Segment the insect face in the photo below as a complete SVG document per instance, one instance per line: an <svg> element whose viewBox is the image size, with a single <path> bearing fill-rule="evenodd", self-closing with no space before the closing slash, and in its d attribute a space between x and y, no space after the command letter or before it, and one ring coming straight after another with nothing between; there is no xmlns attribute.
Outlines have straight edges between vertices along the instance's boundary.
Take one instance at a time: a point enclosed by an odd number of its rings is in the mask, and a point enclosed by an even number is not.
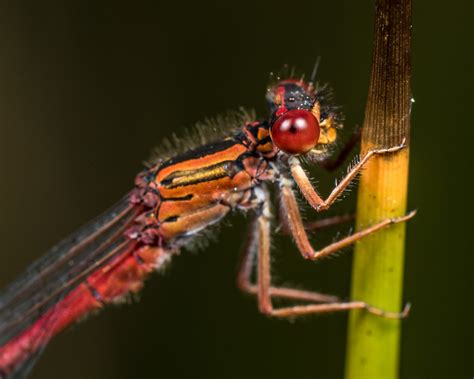
<svg viewBox="0 0 474 379"><path fill-rule="evenodd" d="M311 152L318 154L326 150L324 146L335 141L337 134L333 114L322 108L318 98L318 92L312 83L306 83L300 80L288 79L278 82L268 89L267 96L271 113L271 126L270 131L273 142L280 150L288 154L304 154Z"/></svg>

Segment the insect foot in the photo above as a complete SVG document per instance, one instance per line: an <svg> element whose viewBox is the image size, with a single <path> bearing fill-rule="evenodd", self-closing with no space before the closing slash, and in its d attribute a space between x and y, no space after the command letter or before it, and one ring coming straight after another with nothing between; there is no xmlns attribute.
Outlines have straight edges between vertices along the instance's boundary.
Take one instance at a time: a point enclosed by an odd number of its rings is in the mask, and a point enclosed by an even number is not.
<svg viewBox="0 0 474 379"><path fill-rule="evenodd" d="M382 309L371 306L367 304L366 304L365 308L368 312L381 317L392 319L398 319L398 320L407 318L410 312L411 307L411 303L407 303L402 311L403 312L389 312Z"/></svg>
<svg viewBox="0 0 474 379"><path fill-rule="evenodd" d="M417 210L414 210L403 216L390 219L390 223L393 224L407 221L409 220L415 216L417 212Z"/></svg>
<svg viewBox="0 0 474 379"><path fill-rule="evenodd" d="M399 145L388 148L372 150L372 154L377 155L392 153L397 152L407 147L406 140L406 138L403 138L402 142Z"/></svg>

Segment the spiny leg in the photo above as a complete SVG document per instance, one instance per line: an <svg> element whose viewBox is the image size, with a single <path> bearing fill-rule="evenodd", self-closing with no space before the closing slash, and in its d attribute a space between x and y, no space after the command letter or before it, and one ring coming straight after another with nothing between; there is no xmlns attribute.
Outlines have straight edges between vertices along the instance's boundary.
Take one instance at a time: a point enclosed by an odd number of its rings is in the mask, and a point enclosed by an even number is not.
<svg viewBox="0 0 474 379"><path fill-rule="evenodd" d="M253 225L252 233L247 244L248 249L244 253L244 257L242 261L241 271L239 275L239 287L248 292L258 294L259 308L262 313L275 317L284 318L310 314L335 312L356 309L365 309L374 314L385 317L398 319L406 316L408 308L402 313L396 313L386 312L360 301L344 302L337 302L337 298L327 295L287 288L271 287L270 256L270 213L267 199L262 208L262 212L258 216ZM302 301L327 302L323 304L316 304L300 305L274 309L272 301L272 297L280 297ZM257 273L257 285L252 285L250 281L252 263L255 253L252 247L257 249L258 266Z"/></svg>
<svg viewBox="0 0 474 379"><path fill-rule="evenodd" d="M355 214L343 214L341 215L337 215L305 223L304 226L305 230L309 232L313 232L319 230L332 227L337 225L355 220ZM280 226L277 231L287 235L291 234L290 229L285 219L288 217L280 218Z"/></svg>
<svg viewBox="0 0 474 379"><path fill-rule="evenodd" d="M305 231L311 232L326 228L332 227L337 225L355 220L355 214L347 214L337 215L308 222L304 224ZM277 229L277 231L287 235L291 234L290 228L288 224L288 219L286 215L283 211L281 204L280 203L279 212L279 226Z"/></svg>
<svg viewBox="0 0 474 379"><path fill-rule="evenodd" d="M334 226L355 220L355 214L343 214L341 215L337 215L330 217L317 220L303 224L306 231L314 231Z"/></svg>
<svg viewBox="0 0 474 379"><path fill-rule="evenodd" d="M384 317L398 319L406 316L408 311L408 307L401 313L394 313L385 311L371 306L362 301L340 302L333 302L322 304L313 304L292 306L275 309L272 304L270 262L270 215L268 203L264 204L262 213L258 217L256 222L258 241L258 264L257 291L259 303L259 309L265 314L275 317L283 318L304 315L320 313L326 313L351 310L352 309L365 309L374 314ZM293 295L292 299L308 300Z"/></svg>
<svg viewBox="0 0 474 379"><path fill-rule="evenodd" d="M369 235L390 225L406 221L414 217L416 211L411 212L405 216L385 219L374 225L353 234L336 242L332 243L318 251L314 250L309 240L302 221L295 195L291 187L291 181L282 178L280 187L282 206L288 219L287 223L297 246L303 257L312 260L317 260L328 256L348 246Z"/></svg>
<svg viewBox="0 0 474 379"><path fill-rule="evenodd" d="M310 243L302 222L299 210L293 190L291 188L291 182L287 180L282 180L281 188L282 204L286 211L288 219L288 224L291 228L291 232L297 246L304 258L315 260L323 258L335 253L335 252L356 242L364 237L373 233L392 224L406 221L413 217L417 212L413 211L406 215L401 217L386 219L368 228L353 234L339 241L333 243L318 251L314 250ZM407 316L410 308L408 303L401 313L388 312L361 302L351 302L351 304L356 304L353 308L363 308L372 313L381 316L391 318L402 318ZM296 310L296 312L302 311L304 315L305 310Z"/></svg>
<svg viewBox="0 0 474 379"><path fill-rule="evenodd" d="M252 271L259 246L258 223L256 218L250 225L246 242L242 251L237 280L237 285L241 290L250 294L257 295L258 286L251 282ZM320 302L335 302L339 300L336 296L323 294L315 292L283 287L275 287L270 285L269 291L271 297L294 299L303 301Z"/></svg>
<svg viewBox="0 0 474 379"><path fill-rule="evenodd" d="M295 156L290 157L288 161L290 166L291 173L294 179L308 203L318 212L327 210L342 193L370 159L377 155L381 155L396 152L406 147L404 140L401 145L390 148L384 149L371 150L365 154L359 162L355 165L332 191L324 201L319 195L311 183L307 175L301 166L299 159Z"/></svg>

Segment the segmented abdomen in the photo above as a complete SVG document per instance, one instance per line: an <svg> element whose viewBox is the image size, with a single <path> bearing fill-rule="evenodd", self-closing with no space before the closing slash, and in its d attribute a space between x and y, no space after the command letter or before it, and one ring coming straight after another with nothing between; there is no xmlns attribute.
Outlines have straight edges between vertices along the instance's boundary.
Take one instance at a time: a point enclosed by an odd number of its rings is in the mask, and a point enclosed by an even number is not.
<svg viewBox="0 0 474 379"><path fill-rule="evenodd" d="M107 265L96 270L61 300L36 320L32 325L16 336L0 348L0 378L7 378L11 374L16 371L44 347L51 338L73 323L109 303L119 301L128 293L139 292L148 274L159 267L169 258L170 254L161 248L146 246L136 249L135 242L125 242L122 252L110 261Z"/></svg>

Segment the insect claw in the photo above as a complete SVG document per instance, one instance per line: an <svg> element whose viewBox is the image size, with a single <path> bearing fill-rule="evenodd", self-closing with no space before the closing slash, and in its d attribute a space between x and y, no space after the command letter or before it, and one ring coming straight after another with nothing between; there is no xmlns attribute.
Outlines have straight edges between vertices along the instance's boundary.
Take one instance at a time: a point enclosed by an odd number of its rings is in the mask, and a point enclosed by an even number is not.
<svg viewBox="0 0 474 379"><path fill-rule="evenodd" d="M368 312L381 317L392 319L400 320L405 318L408 317L411 308L411 304L410 303L406 303L402 311L400 312L389 312L379 308L373 307L367 304L365 308Z"/></svg>
<svg viewBox="0 0 474 379"><path fill-rule="evenodd" d="M404 308L401 313L401 318L405 318L408 317L409 314L411 309L411 303L407 302L404 307Z"/></svg>
<svg viewBox="0 0 474 379"><path fill-rule="evenodd" d="M397 223L404 222L409 220L415 216L417 212L417 210L414 210L403 216L395 218L392 219L392 223Z"/></svg>
<svg viewBox="0 0 474 379"><path fill-rule="evenodd" d="M404 217L406 221L407 220L413 218L417 213L417 212L416 208L415 210L413 210L410 212Z"/></svg>
<svg viewBox="0 0 474 379"><path fill-rule="evenodd" d="M406 138L403 138L403 139L400 145L394 146L389 148L385 148L372 150L372 154L382 155L383 154L394 153L399 151L407 147L406 142Z"/></svg>

